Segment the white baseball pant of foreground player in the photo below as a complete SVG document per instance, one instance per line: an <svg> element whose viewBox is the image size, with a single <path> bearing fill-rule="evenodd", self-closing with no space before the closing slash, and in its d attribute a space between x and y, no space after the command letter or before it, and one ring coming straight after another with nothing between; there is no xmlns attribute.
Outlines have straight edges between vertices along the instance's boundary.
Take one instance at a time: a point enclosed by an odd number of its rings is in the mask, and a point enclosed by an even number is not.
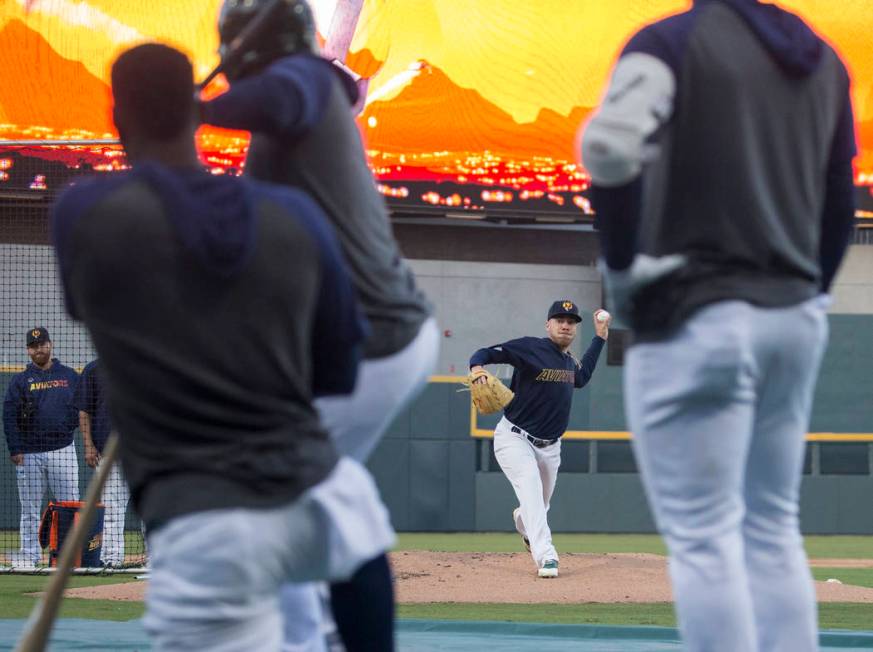
<svg viewBox="0 0 873 652"><path fill-rule="evenodd" d="M15 467L21 509L20 522L20 531L21 535L20 552L21 558L15 566L28 567L41 562L42 553L38 538L38 531L46 488L50 488L55 500L64 501L79 501L78 468L75 445L73 443L57 450L35 453L24 453L24 463Z"/></svg>
<svg viewBox="0 0 873 652"><path fill-rule="evenodd" d="M343 457L328 477L288 505L269 509L227 509L209 510L176 518L150 535L151 571L148 602L150 606L142 623L155 642L155 651L269 652L282 648L283 616L278 602L279 587L288 582L345 581L362 565L393 546L394 534L370 474L357 462ZM190 627L191 623L209 623L217 614L230 625L223 627ZM211 592L208 601L203 596L204 586Z"/></svg>
<svg viewBox="0 0 873 652"><path fill-rule="evenodd" d="M361 361L353 394L343 396L332 396L316 399L315 403L322 424L331 435L340 453L362 462L366 461L389 425L397 415L425 386L437 363L439 347L439 331L435 318L430 317L421 326L418 333L409 345L395 354L381 358Z"/></svg>
<svg viewBox="0 0 873 652"><path fill-rule="evenodd" d="M431 317L423 323L416 338L406 347L396 354L373 360L365 360L360 363L354 392L346 396L326 397L314 401L322 422L332 437L340 453L363 463L374 449L385 430L397 415L424 387L437 362L439 347L439 330L435 319ZM288 584L283 587L281 593L282 612L286 615L285 640L282 648L283 652L325 652L326 646L322 623L330 630L329 614L322 614L322 600L317 586L310 584Z"/></svg>
<svg viewBox="0 0 873 652"><path fill-rule="evenodd" d="M669 340L632 346L626 358L625 393L635 452L654 516L670 550L670 568L680 629L687 649L720 652L771 650L809 652L818 649L815 595L798 526L798 498L804 447L815 381L827 336L827 320L821 297L792 307L762 309L740 301L717 302L698 311Z"/></svg>

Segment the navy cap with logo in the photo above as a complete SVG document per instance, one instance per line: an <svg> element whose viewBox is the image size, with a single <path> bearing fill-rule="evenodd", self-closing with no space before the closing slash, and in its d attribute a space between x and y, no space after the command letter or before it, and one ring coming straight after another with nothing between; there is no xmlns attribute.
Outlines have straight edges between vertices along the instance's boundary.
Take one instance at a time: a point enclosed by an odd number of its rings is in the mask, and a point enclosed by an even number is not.
<svg viewBox="0 0 873 652"><path fill-rule="evenodd" d="M29 346L40 343L50 341L49 332L43 327L38 327L28 331L26 335L26 344Z"/></svg>
<svg viewBox="0 0 873 652"><path fill-rule="evenodd" d="M577 323L583 321L579 314L579 308L575 303L569 300L556 300L551 306L548 313L548 319L560 316L566 316L573 317Z"/></svg>

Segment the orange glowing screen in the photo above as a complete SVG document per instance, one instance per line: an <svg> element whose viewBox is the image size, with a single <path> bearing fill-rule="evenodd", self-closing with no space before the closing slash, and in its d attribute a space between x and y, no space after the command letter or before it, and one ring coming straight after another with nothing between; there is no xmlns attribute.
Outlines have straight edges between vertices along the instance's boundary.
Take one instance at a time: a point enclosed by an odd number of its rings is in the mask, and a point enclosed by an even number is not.
<svg viewBox="0 0 873 652"><path fill-rule="evenodd" d="M575 162L574 137L578 128L598 102L614 59L628 37L643 24L689 7L689 0L573 0L314 0L313 5L324 46L367 80L367 100L358 122L381 190L389 201L467 209L501 206L547 206L558 210L591 211L583 194L588 178ZM123 49L147 40L163 40L189 53L201 78L217 63L216 17L222 0L0 0L0 139L113 138L107 73L112 60ZM802 15L836 47L850 68L860 153L857 162L858 185L873 185L873 57L868 53L873 14L868 0L785 0L781 5ZM199 140L205 162L218 172L241 165L247 141L245 134L202 129ZM104 170L118 165L118 160L106 160ZM340 28L342 15L354 30Z"/></svg>

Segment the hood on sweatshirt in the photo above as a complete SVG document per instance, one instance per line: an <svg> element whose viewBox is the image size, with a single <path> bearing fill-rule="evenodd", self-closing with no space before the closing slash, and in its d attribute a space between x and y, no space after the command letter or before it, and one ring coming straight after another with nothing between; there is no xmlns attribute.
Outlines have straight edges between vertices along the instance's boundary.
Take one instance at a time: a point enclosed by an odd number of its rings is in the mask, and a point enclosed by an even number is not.
<svg viewBox="0 0 873 652"><path fill-rule="evenodd" d="M753 0L695 0L695 6L701 6L713 2L721 2L729 6L745 20L770 54L787 73L796 77L808 76L816 70L821 59L823 48L822 41L801 18L772 4L766 4Z"/></svg>
<svg viewBox="0 0 873 652"><path fill-rule="evenodd" d="M184 246L210 271L226 278L233 276L247 263L253 251L255 234L255 215L249 184L238 178L213 175L198 169L172 169L150 162L135 165L132 178L141 179L157 192L170 220L178 233Z"/></svg>

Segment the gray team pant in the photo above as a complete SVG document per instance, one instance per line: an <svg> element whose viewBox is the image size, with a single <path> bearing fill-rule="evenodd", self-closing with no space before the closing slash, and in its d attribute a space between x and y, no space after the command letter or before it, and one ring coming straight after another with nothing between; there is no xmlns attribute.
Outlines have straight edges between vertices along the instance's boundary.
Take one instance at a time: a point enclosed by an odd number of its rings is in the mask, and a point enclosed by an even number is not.
<svg viewBox="0 0 873 652"><path fill-rule="evenodd" d="M634 450L653 514L669 548L671 579L681 634L687 651L730 652L817 651L815 594L799 530L798 505L805 441L814 386L827 335L825 304L818 298L784 309L761 309L739 301L719 302L696 312L669 341L633 345L626 358L625 393L628 418L634 437Z"/></svg>

